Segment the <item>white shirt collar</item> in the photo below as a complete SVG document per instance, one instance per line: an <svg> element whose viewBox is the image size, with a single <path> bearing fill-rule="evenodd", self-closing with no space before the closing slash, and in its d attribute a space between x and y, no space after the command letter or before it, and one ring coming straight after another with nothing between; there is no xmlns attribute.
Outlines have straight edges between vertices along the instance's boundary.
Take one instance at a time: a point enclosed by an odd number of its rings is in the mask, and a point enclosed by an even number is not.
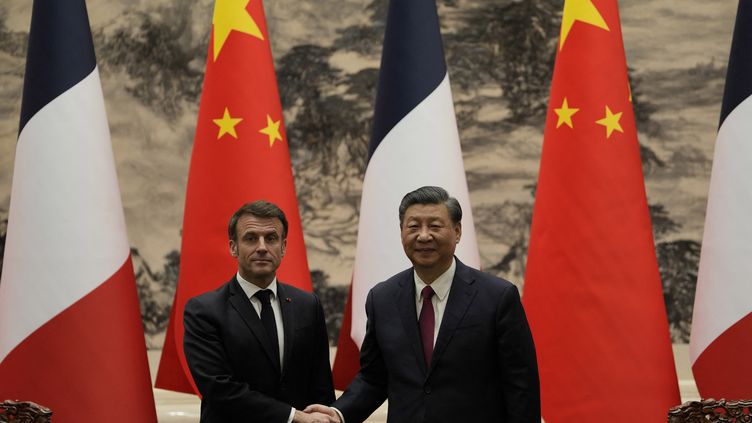
<svg viewBox="0 0 752 423"><path fill-rule="evenodd" d="M272 298L277 298L277 280L276 276L270 284L265 288L261 288L254 284L244 279L238 271L236 277L242 289L246 295L249 299L253 297L257 292L263 289L268 289L272 291Z"/></svg>
<svg viewBox="0 0 752 423"><path fill-rule="evenodd" d="M449 268L442 274L433 281L430 285L438 298L438 301L443 301L449 293L456 269L456 261L454 258ZM414 269L414 277L416 288L416 299L420 300L422 290L427 284L420 278Z"/></svg>

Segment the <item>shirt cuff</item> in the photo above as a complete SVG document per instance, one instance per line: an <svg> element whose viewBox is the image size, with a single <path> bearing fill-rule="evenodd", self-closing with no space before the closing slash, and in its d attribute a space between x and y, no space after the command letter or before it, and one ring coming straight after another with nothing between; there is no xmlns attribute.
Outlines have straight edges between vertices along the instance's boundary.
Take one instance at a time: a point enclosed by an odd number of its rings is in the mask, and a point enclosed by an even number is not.
<svg viewBox="0 0 752 423"><path fill-rule="evenodd" d="M291 410L288 418L287 423L292 423L296 410L294 407L291 407Z"/></svg>
<svg viewBox="0 0 752 423"><path fill-rule="evenodd" d="M334 407L331 407L338 415L340 419L341 423L345 423L345 420L343 414L342 415L341 411Z"/></svg>

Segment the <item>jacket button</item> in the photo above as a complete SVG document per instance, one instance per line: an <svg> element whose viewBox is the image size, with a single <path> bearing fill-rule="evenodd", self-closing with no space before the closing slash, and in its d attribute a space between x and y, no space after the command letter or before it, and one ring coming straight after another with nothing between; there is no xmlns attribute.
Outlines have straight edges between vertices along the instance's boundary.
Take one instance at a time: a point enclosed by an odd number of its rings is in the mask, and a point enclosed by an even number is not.
<svg viewBox="0 0 752 423"><path fill-rule="evenodd" d="M429 386L425 386L424 388L424 392L427 394L431 394L431 387Z"/></svg>

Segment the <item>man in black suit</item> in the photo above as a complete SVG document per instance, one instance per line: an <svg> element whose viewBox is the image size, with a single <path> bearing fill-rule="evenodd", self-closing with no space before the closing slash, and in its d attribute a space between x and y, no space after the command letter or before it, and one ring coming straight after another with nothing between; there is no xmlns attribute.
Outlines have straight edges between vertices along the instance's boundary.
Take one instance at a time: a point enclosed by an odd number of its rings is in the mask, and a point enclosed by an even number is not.
<svg viewBox="0 0 752 423"><path fill-rule="evenodd" d="M533 341L516 287L509 282L468 267L453 256L460 238L462 212L458 202L440 187L422 187L406 195L400 204L399 215L403 249L414 266L375 286L370 292L366 300L367 330L361 349L360 371L343 395L333 404L333 408L316 405L307 408L329 414L332 421L362 422L388 398L388 423L443 422L481 422L540 423L540 398L537 365Z"/></svg>
<svg viewBox="0 0 752 423"><path fill-rule="evenodd" d="M328 417L318 413L307 414L300 411L310 403L334 401L334 393L329 360L328 340L322 306L316 296L278 281L275 274L285 252L288 224L284 214L276 205L261 200L243 206L231 217L228 228L230 254L238 260L238 273L218 289L190 299L185 307L184 320L185 331L184 350L194 380L202 396L201 423L262 422L282 423L289 422L323 422Z"/></svg>

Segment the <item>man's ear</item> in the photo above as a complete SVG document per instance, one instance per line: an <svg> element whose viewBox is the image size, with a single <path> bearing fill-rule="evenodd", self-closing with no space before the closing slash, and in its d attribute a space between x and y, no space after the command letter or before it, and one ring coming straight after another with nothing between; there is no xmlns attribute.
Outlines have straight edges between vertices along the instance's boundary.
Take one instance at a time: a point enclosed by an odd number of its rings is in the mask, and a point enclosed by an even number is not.
<svg viewBox="0 0 752 423"><path fill-rule="evenodd" d="M230 255L233 257L238 257L238 253L237 244L234 240L230 240L229 243L229 247Z"/></svg>
<svg viewBox="0 0 752 423"><path fill-rule="evenodd" d="M281 249L281 255L284 256L286 251L287 241L286 237L285 239L282 240Z"/></svg>
<svg viewBox="0 0 752 423"><path fill-rule="evenodd" d="M455 231L456 243L458 244L460 241L462 232L461 223L462 222L459 222L455 224Z"/></svg>

